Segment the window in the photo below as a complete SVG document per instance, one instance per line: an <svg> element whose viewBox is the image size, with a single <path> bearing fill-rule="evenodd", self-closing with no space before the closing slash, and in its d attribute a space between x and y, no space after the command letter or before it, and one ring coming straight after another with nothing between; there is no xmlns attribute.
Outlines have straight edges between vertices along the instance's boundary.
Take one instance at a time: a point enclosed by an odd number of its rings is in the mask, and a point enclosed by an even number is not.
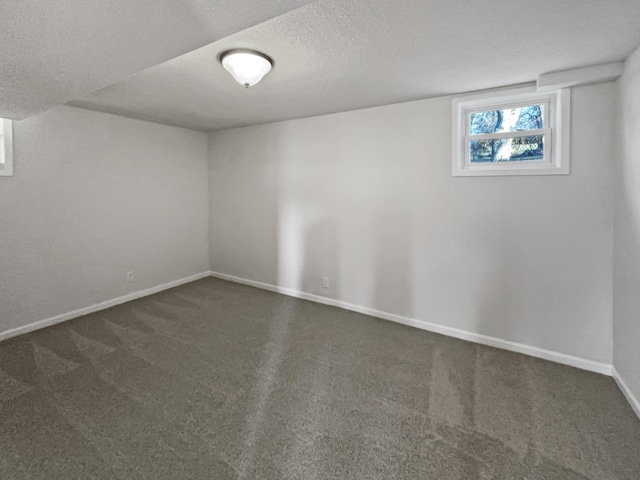
<svg viewBox="0 0 640 480"><path fill-rule="evenodd" d="M7 119L0 119L0 176L13 176L13 160L12 137L12 121Z"/></svg>
<svg viewBox="0 0 640 480"><path fill-rule="evenodd" d="M460 97L453 100L453 143L452 172L454 176L535 175L569 173L570 93L569 89L540 93L532 87Z"/></svg>

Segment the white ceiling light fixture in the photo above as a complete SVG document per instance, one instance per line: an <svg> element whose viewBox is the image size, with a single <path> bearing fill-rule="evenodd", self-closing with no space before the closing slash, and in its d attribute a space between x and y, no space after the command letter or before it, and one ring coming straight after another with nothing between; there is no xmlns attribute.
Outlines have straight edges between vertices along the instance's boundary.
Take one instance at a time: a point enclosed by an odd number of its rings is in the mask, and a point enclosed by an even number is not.
<svg viewBox="0 0 640 480"><path fill-rule="evenodd" d="M270 72L274 63L270 57L262 53L256 51L245 49L233 49L222 52L218 57L223 66L233 77L237 82L247 88L256 84L262 80L262 78Z"/></svg>

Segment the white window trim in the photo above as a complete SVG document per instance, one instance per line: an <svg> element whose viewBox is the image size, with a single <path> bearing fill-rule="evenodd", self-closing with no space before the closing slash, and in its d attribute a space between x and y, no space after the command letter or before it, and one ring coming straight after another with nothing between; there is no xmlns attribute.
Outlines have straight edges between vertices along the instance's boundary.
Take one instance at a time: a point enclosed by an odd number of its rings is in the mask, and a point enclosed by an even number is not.
<svg viewBox="0 0 640 480"><path fill-rule="evenodd" d="M13 144L12 125L12 121L7 119L0 119L0 176L13 176Z"/></svg>
<svg viewBox="0 0 640 480"><path fill-rule="evenodd" d="M570 173L570 89L564 89L548 92L539 92L533 87L523 87L506 90L489 92L454 98L452 104L452 176L544 175L565 175ZM473 135L474 140L487 138L531 136L543 134L552 141L545 141L544 162L512 162L473 164L469 162L470 135L467 135L469 114L475 111L484 111L501 108L537 103L545 105L547 114L545 129L501 134Z"/></svg>

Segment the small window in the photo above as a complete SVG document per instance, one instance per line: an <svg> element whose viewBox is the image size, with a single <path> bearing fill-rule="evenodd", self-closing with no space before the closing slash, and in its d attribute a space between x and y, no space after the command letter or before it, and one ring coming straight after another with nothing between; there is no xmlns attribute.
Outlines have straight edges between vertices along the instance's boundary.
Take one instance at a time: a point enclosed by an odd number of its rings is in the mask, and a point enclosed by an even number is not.
<svg viewBox="0 0 640 480"><path fill-rule="evenodd" d="M13 176L13 160L12 137L12 121L7 119L0 119L0 176Z"/></svg>
<svg viewBox="0 0 640 480"><path fill-rule="evenodd" d="M539 93L533 88L522 88L456 98L453 102L453 164L452 173L456 176L569 174L569 117L570 113L569 90Z"/></svg>

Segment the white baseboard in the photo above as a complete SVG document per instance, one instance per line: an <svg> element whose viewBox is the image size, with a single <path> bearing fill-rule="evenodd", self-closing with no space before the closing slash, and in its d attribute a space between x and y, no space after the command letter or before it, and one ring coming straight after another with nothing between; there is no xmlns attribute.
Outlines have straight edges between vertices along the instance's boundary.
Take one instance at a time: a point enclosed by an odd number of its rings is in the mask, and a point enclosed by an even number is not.
<svg viewBox="0 0 640 480"><path fill-rule="evenodd" d="M629 387L620 375L618 371L613 366L612 374L617 384L630 404L636 414L640 419L640 400L634 395Z"/></svg>
<svg viewBox="0 0 640 480"><path fill-rule="evenodd" d="M30 324L5 331L0 333L0 341L24 334L60 323L85 315L106 309L121 304L147 296L210 276L210 272L207 271L191 276L139 291L76 310L39 321Z"/></svg>
<svg viewBox="0 0 640 480"><path fill-rule="evenodd" d="M370 308L299 291L216 272L208 271L129 294L23 326L0 332L0 341L24 334L131 301L210 276L294 297L341 308L440 334L485 345L519 353L594 372L612 376L638 416L640 418L640 402L633 394L615 368L610 365L514 342L457 329L389 313Z"/></svg>
<svg viewBox="0 0 640 480"><path fill-rule="evenodd" d="M294 297L341 308L406 325L420 329L480 344L515 352L590 371L610 376L612 375L612 366L602 363L540 348L493 337L457 329L420 320L406 317L321 296L229 275L216 272L211 272L212 277L230 281Z"/></svg>

